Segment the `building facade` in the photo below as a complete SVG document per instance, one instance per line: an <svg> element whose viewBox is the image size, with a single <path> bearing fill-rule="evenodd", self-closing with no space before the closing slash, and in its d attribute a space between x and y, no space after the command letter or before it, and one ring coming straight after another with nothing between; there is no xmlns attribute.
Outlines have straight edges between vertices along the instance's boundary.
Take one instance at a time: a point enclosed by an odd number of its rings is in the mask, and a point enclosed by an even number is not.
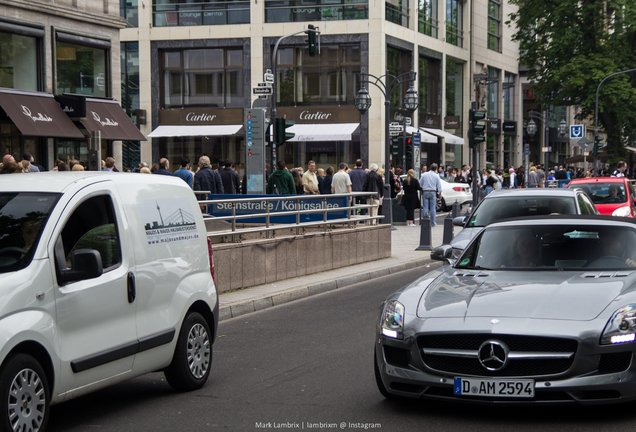
<svg viewBox="0 0 636 432"><path fill-rule="evenodd" d="M490 0L388 0L375 3L366 0L262 1L207 1L194 3L184 0L153 0L151 4L132 0L121 3L121 14L130 23L121 33L122 70L123 94L131 93L132 111L142 113L141 132L153 139L141 144L139 157L146 162L168 156L174 167L184 156L196 161L203 153L214 161L231 158L242 172L245 154L244 112L255 103L270 107L272 100L260 101L252 93L267 69L273 69L272 55L279 37L302 31L311 23L320 29L320 53L314 57L308 55L304 33L280 40L276 61L276 95L277 116L296 121L295 138L278 149L278 156L293 166L304 166L311 159L324 168L360 158L366 163L385 164L385 129L389 123L407 124L407 134L421 133L421 164L461 165L471 163L467 139L467 117L472 101L488 112L488 137L479 150L480 166L515 165L522 163L522 103L518 64L518 45L509 39L513 31L503 23L513 8L505 2ZM361 82L361 75L386 85L386 72L395 76L413 71L418 74L413 85L419 95L419 107L414 113L404 109L403 98L411 83L403 83L386 97L374 84ZM355 96L364 83L373 101L368 113L361 115L354 106ZM401 136L392 137L391 164L402 165ZM389 120L385 116L385 100L390 101Z"/></svg>
<svg viewBox="0 0 636 432"><path fill-rule="evenodd" d="M25 152L31 153L37 163L50 170L57 158L66 162L75 159L87 160L87 140L91 135L101 137L101 158L113 155L121 161L122 139L145 139L137 130L127 128L133 124L115 101L121 101L120 64L120 30L127 25L115 0L106 0L99 2L82 2L71 0L48 2L15 0L10 2L0 2L0 104L0 154L12 154L18 161ZM64 101L58 98L64 94L76 95L65 100L72 104L64 106Z"/></svg>

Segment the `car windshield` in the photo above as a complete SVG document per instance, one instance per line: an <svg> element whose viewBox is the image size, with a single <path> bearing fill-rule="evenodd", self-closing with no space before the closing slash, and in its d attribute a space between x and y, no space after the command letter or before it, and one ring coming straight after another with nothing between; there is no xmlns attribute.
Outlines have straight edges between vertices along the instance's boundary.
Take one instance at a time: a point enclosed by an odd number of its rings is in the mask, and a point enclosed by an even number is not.
<svg viewBox="0 0 636 432"><path fill-rule="evenodd" d="M470 217L467 227L483 227L500 220L517 217L536 216L558 214L577 214L574 197L560 197L556 196L548 197L535 197L503 196L497 198L485 199Z"/></svg>
<svg viewBox="0 0 636 432"><path fill-rule="evenodd" d="M0 273L18 270L24 268L30 263L37 245L44 226L55 204L59 198L59 194L27 193L0 193Z"/></svg>
<svg viewBox="0 0 636 432"><path fill-rule="evenodd" d="M496 270L559 270L604 271L636 268L636 230L626 227L619 227L572 225L530 226L526 225L518 227L495 227L484 230L460 258L457 267L464 268Z"/></svg>
<svg viewBox="0 0 636 432"><path fill-rule="evenodd" d="M568 187L580 189L589 194L594 204L615 204L624 203L627 201L627 197L624 183L610 182L605 183L599 182L593 183L582 183L572 184Z"/></svg>

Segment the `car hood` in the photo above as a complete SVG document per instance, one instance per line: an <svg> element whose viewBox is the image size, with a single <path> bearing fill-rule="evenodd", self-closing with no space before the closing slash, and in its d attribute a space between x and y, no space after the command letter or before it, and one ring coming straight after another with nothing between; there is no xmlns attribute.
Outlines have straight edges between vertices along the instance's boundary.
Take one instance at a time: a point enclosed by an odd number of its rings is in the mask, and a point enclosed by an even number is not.
<svg viewBox="0 0 636 432"><path fill-rule="evenodd" d="M484 227L472 227L470 228L463 228L452 240L450 244L454 249L458 249L462 250L465 249L470 242Z"/></svg>
<svg viewBox="0 0 636 432"><path fill-rule="evenodd" d="M447 271L435 280L426 290L420 300L417 312L418 317L431 318L464 317L505 317L585 321L594 319L615 299L623 292L633 288L636 277L636 271L606 273L613 276L598 278L599 272L547 272L529 271L525 272L507 271L466 271L449 267Z"/></svg>

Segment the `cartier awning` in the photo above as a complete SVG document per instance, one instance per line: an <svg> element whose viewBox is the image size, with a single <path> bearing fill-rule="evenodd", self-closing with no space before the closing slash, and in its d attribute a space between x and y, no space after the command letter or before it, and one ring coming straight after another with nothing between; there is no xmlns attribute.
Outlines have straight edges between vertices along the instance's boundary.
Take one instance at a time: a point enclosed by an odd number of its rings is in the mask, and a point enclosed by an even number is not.
<svg viewBox="0 0 636 432"><path fill-rule="evenodd" d="M354 134L359 127L359 123L342 123L320 124L299 124L298 123L286 130L295 134L294 138L287 141L292 142L321 141L348 141L352 140L352 134Z"/></svg>
<svg viewBox="0 0 636 432"><path fill-rule="evenodd" d="M39 92L30 92L0 89L0 106L22 134L29 136L35 136L69 138L85 138L79 130L62 110L57 102L51 94Z"/></svg>
<svg viewBox="0 0 636 432"><path fill-rule="evenodd" d="M170 137L206 136L228 136L237 134L242 127L242 124L231 124L229 125L169 125L159 126L147 136L151 138Z"/></svg>
<svg viewBox="0 0 636 432"><path fill-rule="evenodd" d="M89 132L101 131L101 139L112 140L145 141L146 138L135 125L127 114L123 110L117 101L108 99L102 99L86 98L86 118L80 121Z"/></svg>
<svg viewBox="0 0 636 432"><path fill-rule="evenodd" d="M466 141L462 138L447 132L440 129L424 128L419 128L422 130L436 136L443 138L447 144L451 144L464 145Z"/></svg>

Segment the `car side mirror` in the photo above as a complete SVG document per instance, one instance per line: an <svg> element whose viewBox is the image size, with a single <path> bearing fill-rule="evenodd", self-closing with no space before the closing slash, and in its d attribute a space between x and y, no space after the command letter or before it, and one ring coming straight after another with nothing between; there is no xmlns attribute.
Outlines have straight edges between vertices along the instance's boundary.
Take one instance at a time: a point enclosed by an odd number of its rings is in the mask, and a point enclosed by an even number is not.
<svg viewBox="0 0 636 432"><path fill-rule="evenodd" d="M452 257L452 245L442 245L433 249L430 256L432 260L443 261L449 261Z"/></svg>
<svg viewBox="0 0 636 432"><path fill-rule="evenodd" d="M453 225L456 226L462 226L464 225L466 220L466 216L461 216L453 218Z"/></svg>
<svg viewBox="0 0 636 432"><path fill-rule="evenodd" d="M63 249L61 239L59 239L55 248L55 258L57 269L57 280L59 285L63 285L69 283L84 280L96 278L103 274L103 267L100 253L96 250L88 249L79 249L71 253L71 269L67 269L63 256Z"/></svg>

